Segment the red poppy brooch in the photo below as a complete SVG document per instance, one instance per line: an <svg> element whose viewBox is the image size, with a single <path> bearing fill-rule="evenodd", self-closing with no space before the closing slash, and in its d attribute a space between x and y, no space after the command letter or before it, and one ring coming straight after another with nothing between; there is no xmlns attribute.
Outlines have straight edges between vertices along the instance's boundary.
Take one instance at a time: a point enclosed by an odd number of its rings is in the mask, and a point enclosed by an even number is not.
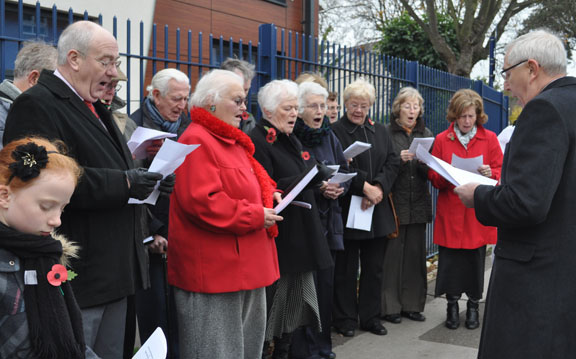
<svg viewBox="0 0 576 359"><path fill-rule="evenodd" d="M68 279L68 272L66 268L62 265L60 264L56 264L52 266L52 270L48 272L47 277L49 283L53 286L59 286Z"/></svg>
<svg viewBox="0 0 576 359"><path fill-rule="evenodd" d="M276 141L277 137L276 131L274 128L270 128L266 126L264 127L267 131L266 140L268 143L272 144Z"/></svg>
<svg viewBox="0 0 576 359"><path fill-rule="evenodd" d="M370 125L374 126L374 121L372 119L368 118L368 121Z"/></svg>
<svg viewBox="0 0 576 359"><path fill-rule="evenodd" d="M241 116L242 120L246 121L247 120L249 119L250 115L247 111L244 111Z"/></svg>
<svg viewBox="0 0 576 359"><path fill-rule="evenodd" d="M451 132L449 133L448 133L447 137L452 141L454 141L455 137L454 138L454 134L455 133Z"/></svg>
<svg viewBox="0 0 576 359"><path fill-rule="evenodd" d="M305 151L301 152L301 154L302 158L306 161L310 159L310 155L308 151Z"/></svg>

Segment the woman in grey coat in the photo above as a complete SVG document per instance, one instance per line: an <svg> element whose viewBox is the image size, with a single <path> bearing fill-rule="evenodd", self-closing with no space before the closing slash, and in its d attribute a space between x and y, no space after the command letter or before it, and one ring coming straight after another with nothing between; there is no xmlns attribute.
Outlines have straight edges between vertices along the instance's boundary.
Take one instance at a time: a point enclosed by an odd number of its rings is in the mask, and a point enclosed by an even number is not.
<svg viewBox="0 0 576 359"><path fill-rule="evenodd" d="M399 154L402 164L392 190L393 198L400 225L398 238L389 242L384 262L382 294L382 309L383 319L397 325L403 317L416 321L425 321L423 313L425 304L427 285L426 258L426 245L425 240L426 224L432 220L431 196L428 188L427 179L428 167L416 159L408 149L414 138L433 137L432 133L425 125L423 118L423 98L417 90L411 87L406 87L401 89L392 105L392 118L387 128L391 136L395 152Z"/></svg>

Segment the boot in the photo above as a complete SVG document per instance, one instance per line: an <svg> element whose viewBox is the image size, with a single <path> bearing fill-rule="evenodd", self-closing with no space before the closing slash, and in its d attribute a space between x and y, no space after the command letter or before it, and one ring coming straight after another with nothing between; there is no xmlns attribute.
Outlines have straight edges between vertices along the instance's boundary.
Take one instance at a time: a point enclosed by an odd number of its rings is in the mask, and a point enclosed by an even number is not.
<svg viewBox="0 0 576 359"><path fill-rule="evenodd" d="M459 307L458 300L460 299L460 295L450 295L446 294L447 302L447 320L446 318L445 326L450 329L456 329L460 326L459 313Z"/></svg>
<svg viewBox="0 0 576 359"><path fill-rule="evenodd" d="M290 355L290 347L291 343L292 333L284 333L281 338L275 338L273 356L272 354L272 359L289 359Z"/></svg>
<svg viewBox="0 0 576 359"><path fill-rule="evenodd" d="M466 314L465 327L468 329L475 329L479 327L479 301L476 299L472 299L470 298L467 303L467 310Z"/></svg>

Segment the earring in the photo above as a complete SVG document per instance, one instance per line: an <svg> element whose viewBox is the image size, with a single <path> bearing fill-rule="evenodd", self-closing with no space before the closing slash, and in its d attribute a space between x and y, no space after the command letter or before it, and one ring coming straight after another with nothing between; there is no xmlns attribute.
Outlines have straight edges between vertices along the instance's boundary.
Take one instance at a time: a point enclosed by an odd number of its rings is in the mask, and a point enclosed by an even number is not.
<svg viewBox="0 0 576 359"><path fill-rule="evenodd" d="M216 108L216 106L215 105L211 105L209 109L210 109L211 112L215 112Z"/></svg>

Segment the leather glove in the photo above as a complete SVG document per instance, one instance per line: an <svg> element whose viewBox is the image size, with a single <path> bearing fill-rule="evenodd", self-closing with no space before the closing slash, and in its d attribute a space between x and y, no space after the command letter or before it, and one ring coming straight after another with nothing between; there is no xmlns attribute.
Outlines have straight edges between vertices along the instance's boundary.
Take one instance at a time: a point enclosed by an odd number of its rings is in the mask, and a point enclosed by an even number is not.
<svg viewBox="0 0 576 359"><path fill-rule="evenodd" d="M168 195L172 193L174 187L176 175L173 173L164 178L160 183L158 189L162 194L164 194Z"/></svg>
<svg viewBox="0 0 576 359"><path fill-rule="evenodd" d="M149 172L143 168L129 169L125 173L129 183L129 194L131 198L135 198L139 200L143 200L147 198L153 190L157 182L163 178L162 174L154 172Z"/></svg>

